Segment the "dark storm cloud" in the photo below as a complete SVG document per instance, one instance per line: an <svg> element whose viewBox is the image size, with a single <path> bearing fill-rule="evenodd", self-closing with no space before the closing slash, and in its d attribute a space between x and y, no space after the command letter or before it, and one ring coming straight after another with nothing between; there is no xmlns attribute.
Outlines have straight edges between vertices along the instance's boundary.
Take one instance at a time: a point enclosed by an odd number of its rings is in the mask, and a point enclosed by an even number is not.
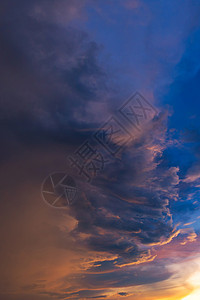
<svg viewBox="0 0 200 300"><path fill-rule="evenodd" d="M164 150L167 136L165 119L162 115L157 119L152 121L152 125L148 129L142 136L127 149L125 150L121 160L112 162L92 186L85 186L86 198L80 198L74 205L71 210L72 215L78 220L78 224L72 233L83 245L91 250L109 253L118 257L111 261L98 262L97 268L95 264L91 270L101 271L115 268L121 265L132 264L151 259L149 248L144 246L158 245L166 243L171 240L176 233L168 206L170 200L176 200L178 196L178 188L179 180L178 173L179 169L175 167L167 168L161 166L163 149ZM79 235L82 233L90 235L83 240L79 240Z"/></svg>
<svg viewBox="0 0 200 300"><path fill-rule="evenodd" d="M120 288L134 286L138 286L146 284L150 284L162 281L168 279L172 274L166 269L165 265L159 264L150 263L144 266L139 265L132 268L119 268L113 272L97 273L83 273L82 276L76 275L70 280L72 288L77 290L79 285L84 287L84 291L79 290L79 291L75 293L71 293L66 290L66 295L64 296L68 299L74 295L77 295L77 300L83 291L88 298L95 294L101 297L108 290L112 288ZM121 296L127 296L130 294L124 291L117 294L116 297ZM103 290L97 289L101 287L105 288ZM149 276L149 272L151 272L151 276ZM76 283L76 285L73 284Z"/></svg>
<svg viewBox="0 0 200 300"><path fill-rule="evenodd" d="M1 119L3 126L0 130L5 142L1 150L1 159L8 158L15 152L23 154L24 148L49 147L53 144L60 144L73 148L81 144L87 135L79 130L99 126L99 120L105 111L97 105L106 102L107 92L106 75L98 60L100 46L89 38L86 33L69 25L70 20L80 14L84 1L18 1L10 1L0 3L4 12L1 21L0 43L1 69ZM63 280L62 290L66 283L71 283L70 289L59 293L49 291L40 293L48 297L72 299L91 298L106 298L107 289L154 283L168 279L171 275L164 266L158 264L141 267L140 264L155 259L154 254L149 251L152 245L161 245L171 240L176 233L168 205L170 200L178 200L179 169L175 166L168 166L162 162L165 160L163 153L169 141L167 133L166 115L160 114L138 138L122 153L122 157L111 162L104 171L91 185L81 184L86 197L80 197L70 209L70 214L77 220L77 224L70 234L73 242L69 242L64 233L57 228L50 228L52 236L56 236L55 244L59 248L72 250L77 247L78 251L101 254L87 268L87 272L75 275L72 280L69 276ZM35 283L22 287L27 291L42 289L44 283ZM42 153L36 159L40 163L46 155ZM117 296L127 296L127 292L120 292ZM50 160L55 160L56 153L53 153ZM34 164L36 160L31 160L28 165ZM26 157L22 161L26 165Z"/></svg>
<svg viewBox="0 0 200 300"><path fill-rule="evenodd" d="M2 137L7 141L2 150L2 159L11 154L15 142L27 144L39 144L47 142L60 142L73 145L76 129L82 127L85 122L92 121L92 113L88 112L88 107L92 106L99 98L105 91L105 75L97 60L97 56L100 49L96 43L90 40L85 32L70 27L68 23L71 13L74 13L72 1L63 2L64 7L53 1L13 1L9 1L1 4L5 12L1 19L0 45L1 73L1 119L3 126L1 130ZM63 14L64 20L60 22L59 14ZM77 10L79 1L75 1L74 6ZM54 13L55 18L51 18L49 12Z"/></svg>

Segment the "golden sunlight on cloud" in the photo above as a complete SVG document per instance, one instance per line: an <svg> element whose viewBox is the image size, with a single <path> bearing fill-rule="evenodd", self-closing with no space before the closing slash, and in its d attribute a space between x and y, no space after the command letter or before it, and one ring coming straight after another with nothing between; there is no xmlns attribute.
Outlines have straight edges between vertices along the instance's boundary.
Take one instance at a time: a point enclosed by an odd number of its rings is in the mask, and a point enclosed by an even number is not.
<svg viewBox="0 0 200 300"><path fill-rule="evenodd" d="M194 291L189 295L181 299L184 300L199 300L200 298L200 261L198 261L198 267L199 267L197 271L192 275L189 277L188 281L189 285L191 285L193 287Z"/></svg>
<svg viewBox="0 0 200 300"><path fill-rule="evenodd" d="M182 300L199 300L200 298L200 289L198 289L198 290L194 292L190 295L189 295L186 297L182 298Z"/></svg>

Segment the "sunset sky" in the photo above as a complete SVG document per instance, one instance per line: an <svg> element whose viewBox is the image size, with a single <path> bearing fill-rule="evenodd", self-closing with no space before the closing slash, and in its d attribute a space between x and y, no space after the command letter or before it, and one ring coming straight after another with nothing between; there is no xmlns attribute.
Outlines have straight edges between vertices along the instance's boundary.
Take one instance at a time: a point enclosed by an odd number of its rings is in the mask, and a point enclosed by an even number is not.
<svg viewBox="0 0 200 300"><path fill-rule="evenodd" d="M0 88L1 140L0 209L1 231L0 300L102 299L153 300L200 300L200 0L62 0L1 0L0 5L0 59L1 73ZM80 169L74 157L83 159L82 147L86 145L94 150L92 156L85 162L84 169ZM61 186L61 178L69 178L65 186ZM70 199L66 185L72 187Z"/></svg>

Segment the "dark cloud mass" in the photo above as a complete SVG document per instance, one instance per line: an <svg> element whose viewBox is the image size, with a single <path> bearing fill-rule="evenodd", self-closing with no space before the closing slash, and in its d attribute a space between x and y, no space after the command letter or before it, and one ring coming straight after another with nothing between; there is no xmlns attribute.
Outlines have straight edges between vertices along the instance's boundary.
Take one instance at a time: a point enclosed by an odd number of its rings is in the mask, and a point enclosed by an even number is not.
<svg viewBox="0 0 200 300"><path fill-rule="evenodd" d="M89 235L84 240L84 244L94 251L107 252L117 256L116 260L102 263L98 262L98 266L92 269L98 270L107 269L112 266L128 264L133 264L142 259L147 260L151 257L148 246L165 243L176 234L168 206L170 200L176 200L178 193L177 185L179 181L178 174L178 168L165 169L159 164L162 160L162 153L166 144L165 119L161 115L148 130L145 134L132 144L129 148L125 150L122 158L119 162L115 161L108 166L107 172L104 179L104 174L99 177L95 185L87 187L86 200L81 198L72 208L72 213L78 221L78 227L71 233L78 236L81 232Z"/></svg>
<svg viewBox="0 0 200 300"><path fill-rule="evenodd" d="M3 125L3 134L29 143L40 143L45 140L62 142L71 141L75 129L82 127L85 122L92 121L92 115L89 110L98 100L102 101L105 90L105 75L97 60L99 46L88 38L87 34L81 30L70 28L67 16L64 24L60 24L59 19L52 19L45 9L48 8L52 14L62 13L62 5L57 5L55 1L37 1L25 2L21 1L17 6L14 0L9 2L3 6L6 13L2 17L1 42L1 118ZM70 15L70 9L72 2L65 2L65 9ZM41 13L47 14L48 19ZM4 154L8 153L6 148Z"/></svg>
<svg viewBox="0 0 200 300"><path fill-rule="evenodd" d="M199 208L199 131L195 129L180 132L175 130L176 123L170 123L171 113L161 103L175 76L171 70L181 59L187 39L180 29L184 19L182 13L176 27L174 8L167 4L167 10L172 11L172 24L165 24L160 13L163 9L163 1L154 1L158 4L150 4L143 0L109 1L75 0L32 0L8 0L0 2L0 101L1 139L0 160L2 165L0 177L2 195L0 202L2 217L2 247L0 254L3 259L0 289L0 296L7 300L28 299L136 299L164 299L143 296L142 292L154 292L160 284L169 284L175 273L172 262L161 249L173 242L184 246L197 241L199 228L186 227L197 221ZM120 118L118 109L123 102L126 86L131 87L139 82L148 100L160 105L159 113L146 123L134 139L116 157L106 156L108 161L103 171L89 184L73 170L78 184L79 195L73 205L62 210L50 208L41 200L40 189L42 181L50 172L69 172L67 157L99 128L106 118L115 113ZM187 33L197 27L195 14L194 24L188 25ZM188 1L184 1L184 12L188 11ZM188 14L191 19L195 4ZM192 120L197 117L191 114L188 119ZM189 214L195 214L194 221ZM181 60L180 69L185 64ZM136 68L131 70L133 62ZM124 127L129 122L124 120Z"/></svg>

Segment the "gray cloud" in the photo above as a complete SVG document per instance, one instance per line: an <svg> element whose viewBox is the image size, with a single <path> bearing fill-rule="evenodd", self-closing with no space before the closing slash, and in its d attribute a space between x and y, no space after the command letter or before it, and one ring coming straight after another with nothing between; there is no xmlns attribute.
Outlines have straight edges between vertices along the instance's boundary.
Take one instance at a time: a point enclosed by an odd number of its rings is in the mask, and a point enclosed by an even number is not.
<svg viewBox="0 0 200 300"><path fill-rule="evenodd" d="M178 188L179 180L178 173L179 169L175 167L167 168L162 165L163 158L162 154L167 144L165 143L167 134L165 128L165 119L161 116L152 122L153 123L145 133L127 149L124 152L121 160L112 162L104 172L91 186L87 185L83 187L86 197L80 198L71 209L71 213L78 221L77 227L72 231L72 235L89 250L110 253L118 257L112 261L97 262L97 268L95 264L91 270L99 271L116 269L118 266L151 259L149 250L151 245L157 245L166 243L173 238L176 233L168 205L170 200L176 200L178 196ZM87 234L85 239L79 239L81 233Z"/></svg>
<svg viewBox="0 0 200 300"><path fill-rule="evenodd" d="M81 144L87 135L82 129L92 130L109 110L110 105L107 100L113 97L106 84L107 76L97 57L102 48L89 38L88 34L71 26L69 21L78 15L84 16L83 9L84 1L21 1L17 4L11 1L1 3L5 12L1 22L3 26L0 34L1 78L1 119L4 127L1 131L2 136L6 141L1 150L1 158L4 162L14 156L19 164L8 165L10 174L15 174L15 187L20 184L26 186L26 178L35 183L45 171L62 164L56 155L63 155L64 145L67 151ZM107 289L153 283L168 279L171 275L166 268L158 264L141 267L136 265L152 259L154 254L149 251L152 245L158 245L166 242L173 237L175 230L168 204L170 200L178 199L179 169L175 166L169 168L163 162L164 158L163 153L167 145L167 133L166 116L161 114L153 120L149 127L131 146L124 150L121 159L112 161L101 175L90 186L82 182L82 190L87 197L80 197L68 213L77 220L77 224L67 236L55 226L49 227L55 239L50 245L55 244L57 248L93 253L112 256L111 260L98 258L87 268L87 272L70 277L58 279L62 284L62 292L41 292L41 299L46 297L76 299L81 297L94 298L106 298ZM35 282L22 287L26 292L44 288L44 284ZM17 193L16 198L21 207L26 201L26 197ZM69 290L63 288L67 282L71 284ZM18 173L13 171L16 167L24 170ZM10 191L6 199L13 199ZM127 292L121 292L118 296L126 296ZM29 157L23 155L28 148ZM46 228L38 238L46 234ZM8 179L3 173L4 182ZM131 269L125 267L132 263ZM55 145L62 148L59 152ZM32 236L27 241L32 242ZM20 163L23 156L23 164Z"/></svg>

